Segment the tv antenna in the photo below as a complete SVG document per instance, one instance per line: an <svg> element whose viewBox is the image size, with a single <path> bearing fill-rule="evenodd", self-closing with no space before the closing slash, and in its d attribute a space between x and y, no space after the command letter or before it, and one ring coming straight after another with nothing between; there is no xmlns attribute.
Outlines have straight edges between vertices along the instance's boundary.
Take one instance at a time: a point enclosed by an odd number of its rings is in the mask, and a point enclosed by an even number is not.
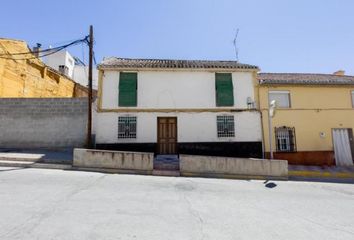
<svg viewBox="0 0 354 240"><path fill-rule="evenodd" d="M239 61L238 50L237 43L237 39L239 31L239 29L237 28L233 42L234 48L235 49L235 53L236 61Z"/></svg>

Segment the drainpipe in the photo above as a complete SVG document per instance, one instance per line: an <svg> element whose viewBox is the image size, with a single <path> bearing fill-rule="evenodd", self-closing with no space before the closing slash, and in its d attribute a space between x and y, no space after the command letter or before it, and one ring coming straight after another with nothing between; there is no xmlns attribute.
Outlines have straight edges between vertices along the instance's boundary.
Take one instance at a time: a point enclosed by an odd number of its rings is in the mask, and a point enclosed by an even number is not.
<svg viewBox="0 0 354 240"><path fill-rule="evenodd" d="M265 159L265 147L264 134L263 119L263 113L261 109L260 109L259 113L260 112L261 123L262 139L262 159Z"/></svg>
<svg viewBox="0 0 354 240"><path fill-rule="evenodd" d="M262 159L265 159L265 146L264 135L263 118L263 113L261 108L260 93L260 82L258 80L257 73L255 73L256 83L255 90L256 88L257 100L258 101L257 103L260 114L261 125L262 143Z"/></svg>

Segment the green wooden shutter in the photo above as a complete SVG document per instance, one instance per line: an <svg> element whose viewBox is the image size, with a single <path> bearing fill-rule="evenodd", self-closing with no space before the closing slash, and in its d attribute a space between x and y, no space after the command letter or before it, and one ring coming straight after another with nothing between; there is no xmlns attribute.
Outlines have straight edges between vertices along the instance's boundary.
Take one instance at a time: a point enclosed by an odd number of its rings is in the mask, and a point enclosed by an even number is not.
<svg viewBox="0 0 354 240"><path fill-rule="evenodd" d="M215 77L216 81L216 105L219 106L233 106L234 104L233 86L231 73L216 73Z"/></svg>
<svg viewBox="0 0 354 240"><path fill-rule="evenodd" d="M137 73L128 73L122 72L120 73L119 86L119 106L130 107L138 106L137 105Z"/></svg>

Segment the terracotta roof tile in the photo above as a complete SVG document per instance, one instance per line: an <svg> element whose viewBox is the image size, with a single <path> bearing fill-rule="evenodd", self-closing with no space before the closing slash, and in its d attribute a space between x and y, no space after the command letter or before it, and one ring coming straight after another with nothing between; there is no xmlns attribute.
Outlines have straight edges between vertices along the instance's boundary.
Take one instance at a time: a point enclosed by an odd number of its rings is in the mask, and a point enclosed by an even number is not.
<svg viewBox="0 0 354 240"><path fill-rule="evenodd" d="M243 64L236 61L222 61L200 60L179 60L157 59L137 59L121 58L111 57L103 60L97 67L101 69L110 68L129 68L133 69L146 68L163 68L172 69L176 68L181 69L185 68L188 69L248 69L253 69L258 70L257 66L247 64Z"/></svg>
<svg viewBox="0 0 354 240"><path fill-rule="evenodd" d="M258 73L258 79L261 84L278 84L301 85L354 85L354 76L339 75L329 74L321 74L299 73Z"/></svg>

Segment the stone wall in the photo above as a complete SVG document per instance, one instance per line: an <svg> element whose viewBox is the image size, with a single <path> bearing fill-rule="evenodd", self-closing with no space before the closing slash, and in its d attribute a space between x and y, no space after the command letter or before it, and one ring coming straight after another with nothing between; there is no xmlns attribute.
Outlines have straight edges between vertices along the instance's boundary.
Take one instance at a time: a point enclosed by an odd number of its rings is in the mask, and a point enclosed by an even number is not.
<svg viewBox="0 0 354 240"><path fill-rule="evenodd" d="M0 148L50 148L73 147L79 147L84 145L86 137L87 121L87 98L0 98Z"/></svg>
<svg viewBox="0 0 354 240"><path fill-rule="evenodd" d="M87 88L76 83L70 78L54 69L50 68L32 54L27 46L26 42L20 40L4 39L0 39L0 54L10 54L0 59L0 97L23 97L27 98L52 97L78 97L87 96ZM22 53L26 53L29 52L28 54L12 55L11 54Z"/></svg>

